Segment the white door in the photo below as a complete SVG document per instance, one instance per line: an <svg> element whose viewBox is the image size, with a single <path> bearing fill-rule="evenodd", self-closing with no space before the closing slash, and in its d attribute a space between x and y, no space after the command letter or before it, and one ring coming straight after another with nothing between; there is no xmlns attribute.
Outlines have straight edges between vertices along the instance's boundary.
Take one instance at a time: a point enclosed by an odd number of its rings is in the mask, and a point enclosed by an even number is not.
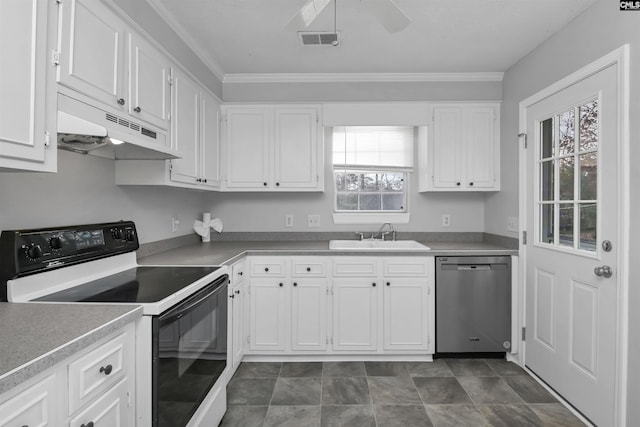
<svg viewBox="0 0 640 427"><path fill-rule="evenodd" d="M285 309L286 297L286 293L285 282L281 279L275 278L259 279L253 278L250 285L251 289L250 302L251 309L250 314L251 323L250 328L250 346L251 350L266 350L281 351L285 350L286 345L285 338L286 320L285 313L289 311Z"/></svg>
<svg viewBox="0 0 640 427"><path fill-rule="evenodd" d="M127 107L123 92L124 54L124 24L113 12L99 2L83 0L67 0L62 3L61 43L60 50L60 66L58 70L58 82L63 85L69 87L109 106L122 109Z"/></svg>
<svg viewBox="0 0 640 427"><path fill-rule="evenodd" d="M327 321L327 296L328 280L324 278L297 278L293 280L291 308L291 331L292 335L291 350L325 350L327 335L326 331Z"/></svg>
<svg viewBox="0 0 640 427"><path fill-rule="evenodd" d="M461 162L459 161L461 153L462 137L461 131L462 125L461 109L457 107L434 107L433 116L433 141L432 145L433 155L432 154L433 187L438 188L461 188L463 184L461 176L462 174Z"/></svg>
<svg viewBox="0 0 640 427"><path fill-rule="evenodd" d="M197 84L177 70L174 75L173 94L172 135L171 146L180 153L181 158L172 160L171 180L195 185L198 181L199 165L199 114L200 90Z"/></svg>
<svg viewBox="0 0 640 427"><path fill-rule="evenodd" d="M133 116L166 130L169 128L170 96L170 86L169 79L171 70L170 61L159 51L137 34L129 33L129 95L128 112Z"/></svg>
<svg viewBox="0 0 640 427"><path fill-rule="evenodd" d="M214 188L219 188L221 177L220 164L221 160L220 143L219 123L220 113L220 103L207 90L201 90L200 130L201 159L202 171L201 169L202 184Z"/></svg>
<svg viewBox="0 0 640 427"><path fill-rule="evenodd" d="M270 110L263 108L231 108L227 110L226 127L227 173L227 187L232 188L251 188L255 189L272 187L274 183L270 182L270 125L273 121Z"/></svg>
<svg viewBox="0 0 640 427"><path fill-rule="evenodd" d="M615 414L617 343L617 292L621 281L617 273L618 235L618 201L617 68L615 64L526 108L526 131L529 137L529 146L526 151L526 228L528 235L526 250L526 365L594 423L603 426L613 426Z"/></svg>
<svg viewBox="0 0 640 427"><path fill-rule="evenodd" d="M314 108L292 108L288 109L280 108L275 111L275 163L274 168L275 184L276 188L311 188L316 187L318 178L317 167L317 121L318 111Z"/></svg>
<svg viewBox="0 0 640 427"><path fill-rule="evenodd" d="M466 172L464 181L462 187L466 187L470 189L477 188L491 188L495 187L495 161L497 157L496 152L500 145L496 143L496 109L493 107L486 107L471 107L464 109L463 116L467 125L463 127L465 145L466 157L465 167L463 168Z"/></svg>
<svg viewBox="0 0 640 427"><path fill-rule="evenodd" d="M428 313L428 299L429 285L426 278L409 278L387 277L384 282L383 306L384 314L384 350L429 350L429 337L430 319Z"/></svg>
<svg viewBox="0 0 640 427"><path fill-rule="evenodd" d="M379 282L374 278L367 279L345 278L336 278L333 285L335 294L333 301L334 316L333 327L333 350L373 351L377 350L378 296Z"/></svg>

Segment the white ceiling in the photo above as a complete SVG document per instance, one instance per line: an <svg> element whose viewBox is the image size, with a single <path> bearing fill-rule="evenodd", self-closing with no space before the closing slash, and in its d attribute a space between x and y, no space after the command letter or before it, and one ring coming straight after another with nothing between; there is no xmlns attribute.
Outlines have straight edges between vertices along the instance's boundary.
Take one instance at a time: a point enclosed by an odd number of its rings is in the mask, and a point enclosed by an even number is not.
<svg viewBox="0 0 640 427"><path fill-rule="evenodd" d="M302 46L295 30L287 30L285 26L307 0L147 0L194 49L219 77L237 74L375 73L479 73L504 71L592 4L596 0L394 0L412 21L408 28L396 34L388 34L366 7L367 0L337 0L337 28L341 35L341 46ZM306 31L332 31L334 26L334 12L332 3L321 14Z"/></svg>

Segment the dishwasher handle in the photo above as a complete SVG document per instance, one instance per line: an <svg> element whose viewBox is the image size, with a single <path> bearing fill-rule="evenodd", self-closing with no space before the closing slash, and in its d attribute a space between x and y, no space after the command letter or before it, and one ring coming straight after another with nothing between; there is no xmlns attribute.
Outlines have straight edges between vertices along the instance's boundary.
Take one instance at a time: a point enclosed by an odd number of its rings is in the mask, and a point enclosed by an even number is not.
<svg viewBox="0 0 640 427"><path fill-rule="evenodd" d="M507 264L500 263L486 264L452 264L442 264L440 267L441 270L446 271L480 271L503 270L508 270L509 268Z"/></svg>
<svg viewBox="0 0 640 427"><path fill-rule="evenodd" d="M490 270L492 269L490 264L474 264L472 265L458 265L456 266L458 271L475 271L486 270Z"/></svg>

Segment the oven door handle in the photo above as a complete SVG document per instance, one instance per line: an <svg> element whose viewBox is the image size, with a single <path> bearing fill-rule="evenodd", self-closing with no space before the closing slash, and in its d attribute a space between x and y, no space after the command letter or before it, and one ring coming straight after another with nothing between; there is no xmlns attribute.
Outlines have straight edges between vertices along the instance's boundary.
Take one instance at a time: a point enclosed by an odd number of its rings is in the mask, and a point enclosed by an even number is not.
<svg viewBox="0 0 640 427"><path fill-rule="evenodd" d="M183 317L186 313L202 303L217 293L222 292L226 287L226 278L223 280L219 280L208 286L214 286L214 289L207 293L203 296L192 302L188 300L181 305L160 316L159 320L161 325L173 322Z"/></svg>

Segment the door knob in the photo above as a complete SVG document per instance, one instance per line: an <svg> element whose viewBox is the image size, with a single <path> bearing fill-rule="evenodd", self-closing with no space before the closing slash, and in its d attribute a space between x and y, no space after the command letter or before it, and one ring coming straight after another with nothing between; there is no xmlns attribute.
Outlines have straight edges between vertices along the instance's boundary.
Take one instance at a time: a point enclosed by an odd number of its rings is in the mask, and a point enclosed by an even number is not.
<svg viewBox="0 0 640 427"><path fill-rule="evenodd" d="M610 278L612 275L612 270L610 266L604 265L605 266L596 267L594 270L594 274L597 276L601 277Z"/></svg>

